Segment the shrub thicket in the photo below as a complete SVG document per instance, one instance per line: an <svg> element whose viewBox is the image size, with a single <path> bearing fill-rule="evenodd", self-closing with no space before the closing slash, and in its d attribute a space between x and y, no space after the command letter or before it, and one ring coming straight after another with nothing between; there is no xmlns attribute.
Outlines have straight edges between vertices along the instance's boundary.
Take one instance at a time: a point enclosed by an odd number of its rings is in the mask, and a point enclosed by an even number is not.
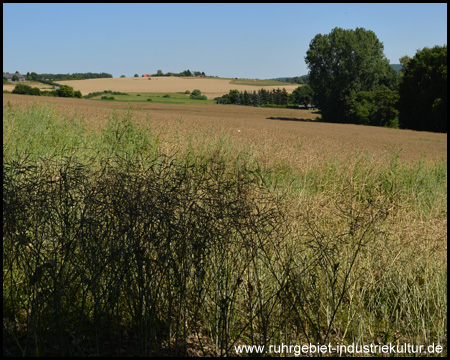
<svg viewBox="0 0 450 360"><path fill-rule="evenodd" d="M83 96L83 98L88 99L95 97L97 97L104 94L119 95L127 95L129 94L110 90L109 90L105 90L101 92L94 92L90 93L87 95ZM138 95L139 97L139 94Z"/></svg>
<svg viewBox="0 0 450 360"><path fill-rule="evenodd" d="M33 87L23 84L17 84L12 92L12 93L17 94L31 95L40 96L40 95L45 96L69 97L83 98L80 91L74 91L72 87L64 85L61 86L55 90L49 91L42 91L38 88Z"/></svg>
<svg viewBox="0 0 450 360"><path fill-rule="evenodd" d="M199 100L207 100L207 97L204 95L202 95L200 90L196 89L194 90L193 90L189 97L190 99Z"/></svg>
<svg viewBox="0 0 450 360"><path fill-rule="evenodd" d="M34 88L30 86L23 84L17 84L13 90L12 93L16 94L29 95L33 95L40 96L41 94L40 89L38 88Z"/></svg>
<svg viewBox="0 0 450 360"><path fill-rule="evenodd" d="M67 85L61 85L60 87L56 89L57 96L62 97L74 97L74 89L71 87Z"/></svg>

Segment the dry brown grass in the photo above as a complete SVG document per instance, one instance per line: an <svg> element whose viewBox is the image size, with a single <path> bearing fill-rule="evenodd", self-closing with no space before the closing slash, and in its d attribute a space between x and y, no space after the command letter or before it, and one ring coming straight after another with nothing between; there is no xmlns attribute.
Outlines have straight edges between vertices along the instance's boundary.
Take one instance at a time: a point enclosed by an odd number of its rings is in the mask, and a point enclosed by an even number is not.
<svg viewBox="0 0 450 360"><path fill-rule="evenodd" d="M344 161L356 154L366 151L372 156L379 157L380 161L393 152L399 151L400 160L415 161L422 159L433 161L447 158L447 135L435 133L346 124L331 124L311 120L321 116L313 111L290 109L257 108L231 105L193 105L132 103L131 108L135 111L134 118L143 124L147 123L169 143L179 142L180 138L191 136L197 136L199 140L215 136L219 133L228 135L236 144L251 144L265 160L302 168L312 166L322 159L332 156ZM118 102L101 102L92 100L39 97L9 94L3 94L4 105L9 101L14 104L27 104L33 102L46 102L54 104L57 108L66 113L76 113L86 115L86 120L92 128L100 128L106 125L108 116L113 111L126 111L129 104Z"/></svg>
<svg viewBox="0 0 450 360"><path fill-rule="evenodd" d="M232 80L209 78L193 78L189 77L185 78L177 77L155 77L153 78L129 78L119 78L97 79L62 81L58 81L58 83L71 86L75 90L79 90L84 95L94 92L100 92L106 90L125 92L153 92L157 93L164 92L183 92L187 90L191 91L198 88L205 95L210 99L221 96L233 89L237 89L240 91L256 91L260 88L256 86L233 84ZM270 90L284 87L289 94L299 86L286 84L286 86L264 86L265 89Z"/></svg>

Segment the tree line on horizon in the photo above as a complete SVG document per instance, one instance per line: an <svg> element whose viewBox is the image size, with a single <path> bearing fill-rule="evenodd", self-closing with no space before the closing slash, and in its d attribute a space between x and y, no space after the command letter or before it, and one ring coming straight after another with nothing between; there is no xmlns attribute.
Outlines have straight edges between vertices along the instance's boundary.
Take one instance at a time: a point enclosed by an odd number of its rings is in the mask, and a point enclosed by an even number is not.
<svg viewBox="0 0 450 360"><path fill-rule="evenodd" d="M275 80L289 83L298 84L308 84L309 82L309 75L304 75L302 76L287 77L283 77L268 79L271 80Z"/></svg>
<svg viewBox="0 0 450 360"><path fill-rule="evenodd" d="M157 73L152 75L153 76L159 77L160 76L169 76L188 77L204 77L206 76L205 72L195 71L192 72L188 69L179 73L175 73L171 72L163 73L163 71L161 70L157 70Z"/></svg>
<svg viewBox="0 0 450 360"><path fill-rule="evenodd" d="M35 72L28 72L25 76L27 80L33 81L46 82L74 80L94 79L99 78L110 78L114 77L111 74L103 72L101 73L94 73L90 72L86 73L59 74L50 74L48 73L38 74Z"/></svg>

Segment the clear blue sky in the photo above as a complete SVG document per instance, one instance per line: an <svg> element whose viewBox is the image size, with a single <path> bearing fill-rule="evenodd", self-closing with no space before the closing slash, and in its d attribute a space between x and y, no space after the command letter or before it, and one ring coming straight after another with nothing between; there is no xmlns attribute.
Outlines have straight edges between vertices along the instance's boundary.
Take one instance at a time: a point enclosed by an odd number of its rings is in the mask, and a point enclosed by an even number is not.
<svg viewBox="0 0 450 360"><path fill-rule="evenodd" d="M401 4L267 4L241 4L237 3L213 4L170 4L116 4L45 4L5 3L3 7L3 72L65 73L86 72L106 72L115 76L162 72L203 71L208 75L227 77L268 78L305 75L309 72L304 60L311 40L316 34L329 34L334 27L349 29L360 27L373 31L384 45L384 53L391 63L399 63L399 58L405 55L414 56L418 49L447 44L447 3Z"/></svg>

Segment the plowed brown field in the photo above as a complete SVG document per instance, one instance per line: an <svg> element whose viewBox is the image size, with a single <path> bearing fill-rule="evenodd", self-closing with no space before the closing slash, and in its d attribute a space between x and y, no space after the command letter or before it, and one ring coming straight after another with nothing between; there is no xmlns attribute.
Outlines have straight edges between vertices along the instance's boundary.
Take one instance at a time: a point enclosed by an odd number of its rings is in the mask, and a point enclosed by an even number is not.
<svg viewBox="0 0 450 360"><path fill-rule="evenodd" d="M93 92L100 92L106 90L125 92L152 92L156 93L165 92L184 92L187 90L191 91L198 88L205 95L210 99L223 95L234 89L241 91L256 91L263 86L258 86L233 84L231 80L211 78L171 77L155 77L153 78L119 78L97 79L62 81L58 81L59 84L68 85L79 91L84 95ZM284 87L289 94L300 85L280 85L278 86L264 86L264 89L270 90Z"/></svg>
<svg viewBox="0 0 450 360"><path fill-rule="evenodd" d="M283 163L297 167L303 167L315 164L322 158L333 156L343 161L364 151L384 162L394 152L399 152L400 160L415 161L420 159L435 160L447 158L447 135L444 134L345 124L331 124L312 120L320 115L315 112L306 110L259 108L231 105L192 105L131 103L136 121L149 124L166 141L168 146L178 147L180 139L194 136L199 139L210 139L219 135L227 135L237 144L250 144L269 162ZM12 104L51 103L66 114L76 113L84 116L88 125L93 128L103 127L112 111L125 112L129 105L121 102L105 102L82 99L72 99L3 94L3 105L8 102Z"/></svg>

